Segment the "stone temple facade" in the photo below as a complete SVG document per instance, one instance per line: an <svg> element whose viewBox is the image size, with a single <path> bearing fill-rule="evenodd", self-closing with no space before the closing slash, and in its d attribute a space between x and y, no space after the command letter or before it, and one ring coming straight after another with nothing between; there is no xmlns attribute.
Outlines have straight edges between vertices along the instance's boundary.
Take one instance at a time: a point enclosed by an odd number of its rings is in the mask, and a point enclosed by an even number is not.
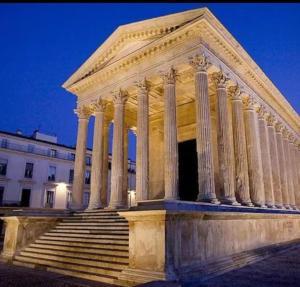
<svg viewBox="0 0 300 287"><path fill-rule="evenodd" d="M186 284L236 268L264 257L268 249L300 239L300 117L283 96L246 52L209 10L203 8L120 26L62 86L77 97L78 131L72 203L73 210L82 209L83 169L89 116L95 116L90 203L88 209L60 223L49 220L49 227L58 224L14 259L16 264L31 267L38 265L46 266L48 270L79 277L127 286L159 280L180 282ZM127 129L133 130L137 136L136 159L136 207L127 208L126 195L127 170L123 167L128 148ZM27 231L16 227L22 220L4 219L10 232L5 238L3 254L10 258L41 233L34 220L30 221L34 230L27 242L18 243L17 238L29 238L18 233ZM107 207L101 198L107 182L107 128L112 121L114 126L113 137L111 192Z"/></svg>
<svg viewBox="0 0 300 287"><path fill-rule="evenodd" d="M184 187L179 188L180 181L178 143L195 140L194 154L197 158L198 188L194 201L203 202L275 208L296 209L300 207L299 172L300 123L298 115L281 94L244 50L208 9L203 8L148 20L119 27L75 73L62 86L77 96L78 133L73 196L73 207L80 208L82 204L83 168L86 143L88 118L95 115L91 198L90 208L104 207L101 201L101 192L107 183L107 128L110 123L114 124L110 208L121 208L127 205L124 192L127 174L123 164L128 150L127 134L128 129L135 131L137 138L136 158L137 164L136 193L137 201L160 199L171 200L185 199L184 194L192 191Z"/></svg>

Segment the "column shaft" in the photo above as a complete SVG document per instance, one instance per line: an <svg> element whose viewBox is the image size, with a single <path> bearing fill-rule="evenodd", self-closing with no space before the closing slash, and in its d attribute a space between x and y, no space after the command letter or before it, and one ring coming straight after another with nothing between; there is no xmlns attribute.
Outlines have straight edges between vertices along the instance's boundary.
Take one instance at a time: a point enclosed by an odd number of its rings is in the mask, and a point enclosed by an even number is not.
<svg viewBox="0 0 300 287"><path fill-rule="evenodd" d="M101 201L101 195L104 191L103 190L103 144L104 120L104 104L100 100L95 106L95 121L94 125L93 148L92 157L91 180L91 184L90 197L88 209L95 209L103 207L103 203Z"/></svg>
<svg viewBox="0 0 300 287"><path fill-rule="evenodd" d="M290 142L290 137L289 140L287 143L287 147L286 151L288 158L288 170L289 178L288 176L289 186L289 190L290 204L293 209L296 209L295 198L295 188L297 188L297 184L295 180L295 170L293 154L293 144L294 143Z"/></svg>
<svg viewBox="0 0 300 287"><path fill-rule="evenodd" d="M250 194L252 202L255 206L265 207L264 183L263 178L263 174L261 154L261 149L260 147L257 114L254 110L253 104L254 104L252 99L248 98L245 102L246 103L245 112L244 110L245 129L247 148L248 164L249 180Z"/></svg>
<svg viewBox="0 0 300 287"><path fill-rule="evenodd" d="M178 157L177 134L176 111L176 103L175 80L175 72L172 68L168 73L164 75L164 140L164 163L165 185L165 199L178 199Z"/></svg>
<svg viewBox="0 0 300 287"><path fill-rule="evenodd" d="M275 207L274 196L273 186L272 171L271 159L270 148L268 133L266 122L263 116L264 115L259 115L258 121L259 129L260 144L261 150L262 165L263 173L263 177L265 196L265 203L268 207L272 208Z"/></svg>
<svg viewBox="0 0 300 287"><path fill-rule="evenodd" d="M109 121L106 119L104 119L103 138L103 163L102 182L103 191L101 194L101 202L102 202L104 207L105 207L109 204L108 189L108 175L109 155L109 131L110 121Z"/></svg>
<svg viewBox="0 0 300 287"><path fill-rule="evenodd" d="M234 205L239 205L236 200L235 195L235 188L234 171L232 159L232 148L233 148L230 144L229 126L228 113L227 98L227 94L225 84L227 80L224 75L220 72L213 75L217 86L217 98L216 102L217 116L217 126L218 148L219 170L220 175L221 197L221 201L224 203Z"/></svg>
<svg viewBox="0 0 300 287"><path fill-rule="evenodd" d="M137 132L136 155L136 200L138 201L147 200L148 198L149 167L149 107L148 90L147 86L146 81L142 81L144 82L139 83L139 87L137 99L138 103L137 118Z"/></svg>
<svg viewBox="0 0 300 287"><path fill-rule="evenodd" d="M278 124L276 124L276 129L275 127L276 133L277 149L279 166L280 182L282 198L282 202L283 206L287 209L290 209L291 200L290 199L288 189L288 183L286 167L286 160L287 154L285 154L284 150L283 141L281 133L281 126Z"/></svg>
<svg viewBox="0 0 300 287"><path fill-rule="evenodd" d="M269 145L271 157L272 174L273 184L274 197L275 205L276 207L281 208L283 207L281 189L280 174L279 165L278 152L276 136L275 134L274 121L272 116L268 116L268 125L267 127L268 131Z"/></svg>
<svg viewBox="0 0 300 287"><path fill-rule="evenodd" d="M84 186L85 170L86 162L85 164L86 150L87 135L88 125L88 120L89 116L84 109L77 109L76 112L78 115L78 131L77 136L76 151L74 169L74 177L72 194L72 198L71 209L81 209L83 206L83 194Z"/></svg>
<svg viewBox="0 0 300 287"><path fill-rule="evenodd" d="M229 91L231 92L232 106L233 134L234 148L235 155L236 191L238 201L244 205L249 206L253 206L250 198L248 170L247 155L246 141L245 134L245 128L243 114L243 106L242 101L238 87L230 87Z"/></svg>
<svg viewBox="0 0 300 287"><path fill-rule="evenodd" d="M125 123L124 130L124 169L123 188L123 198L124 206L127 207L128 207L128 129Z"/></svg>
<svg viewBox="0 0 300 287"><path fill-rule="evenodd" d="M111 180L111 190L109 208L113 209L122 208L124 207L123 192L124 168L124 107L126 99L126 94L121 90L114 95L114 118L113 141L112 163Z"/></svg>

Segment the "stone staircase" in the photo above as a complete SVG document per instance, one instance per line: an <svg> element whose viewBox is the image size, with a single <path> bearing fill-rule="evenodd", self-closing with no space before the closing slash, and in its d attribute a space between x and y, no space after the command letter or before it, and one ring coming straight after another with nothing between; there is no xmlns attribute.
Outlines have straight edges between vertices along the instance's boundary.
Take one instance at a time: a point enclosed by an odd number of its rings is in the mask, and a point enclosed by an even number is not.
<svg viewBox="0 0 300 287"><path fill-rule="evenodd" d="M115 283L120 272L128 266L128 243L129 231L128 222L115 211L107 210L96 210L94 211L85 211L81 213L76 213L72 216L64 219L57 226L41 236L33 243L20 252L20 254L15 256L12 264L34 268L39 268L58 273L111 284Z"/></svg>

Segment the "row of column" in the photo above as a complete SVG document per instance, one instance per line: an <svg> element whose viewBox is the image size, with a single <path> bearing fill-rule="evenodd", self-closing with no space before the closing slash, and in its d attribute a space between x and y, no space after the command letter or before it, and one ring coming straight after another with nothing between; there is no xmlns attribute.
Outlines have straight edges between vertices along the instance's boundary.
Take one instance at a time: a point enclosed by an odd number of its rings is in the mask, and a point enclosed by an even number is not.
<svg viewBox="0 0 300 287"><path fill-rule="evenodd" d="M197 200L217 204L221 202L227 204L266 207L264 206L293 209L300 205L299 191L300 181L299 154L293 138L282 124L276 121L274 116L266 111L263 106L256 108L257 104L251 96L243 97L238 85L227 88L228 79L222 71L213 73L212 78L216 87L217 142L220 185L220 195L217 199L215 190L214 167L213 163L210 107L208 89L208 77L207 70L210 65L204 55L198 55L189 60L195 72L196 134L198 165L198 181L199 191ZM176 112L176 70L172 67L166 72L162 73L164 88L164 167L165 199L173 200L178 199L178 158ZM114 114L113 151L112 158L111 193L108 207L114 209L125 207L127 196L124 192L127 182L127 169L124 164L124 131L125 127L124 118L124 108L128 95L126 91L120 90L113 94ZM148 199L149 167L149 87L145 79L136 83L138 89L137 126L136 183L136 197L139 202ZM104 207L100 197L106 187L107 173L104 167L107 163L104 139L105 130L104 117L105 103L99 100L94 106L95 121L93 146L91 194L89 208L95 208ZM76 153L73 194L73 207L79 207L82 200L83 178L87 130L87 113L83 108L77 111L79 122ZM232 128L229 118L228 96L232 105ZM233 136L233 147L230 143Z"/></svg>

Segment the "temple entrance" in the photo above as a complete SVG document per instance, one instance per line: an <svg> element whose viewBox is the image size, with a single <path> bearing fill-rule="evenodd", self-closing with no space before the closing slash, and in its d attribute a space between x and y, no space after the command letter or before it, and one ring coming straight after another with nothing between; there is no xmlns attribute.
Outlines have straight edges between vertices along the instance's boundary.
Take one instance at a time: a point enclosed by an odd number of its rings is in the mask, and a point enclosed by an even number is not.
<svg viewBox="0 0 300 287"><path fill-rule="evenodd" d="M191 201L196 201L198 193L198 178L197 165L198 167L197 161L196 140L191 140L183 142L178 144L179 168L179 196L180 200Z"/></svg>

